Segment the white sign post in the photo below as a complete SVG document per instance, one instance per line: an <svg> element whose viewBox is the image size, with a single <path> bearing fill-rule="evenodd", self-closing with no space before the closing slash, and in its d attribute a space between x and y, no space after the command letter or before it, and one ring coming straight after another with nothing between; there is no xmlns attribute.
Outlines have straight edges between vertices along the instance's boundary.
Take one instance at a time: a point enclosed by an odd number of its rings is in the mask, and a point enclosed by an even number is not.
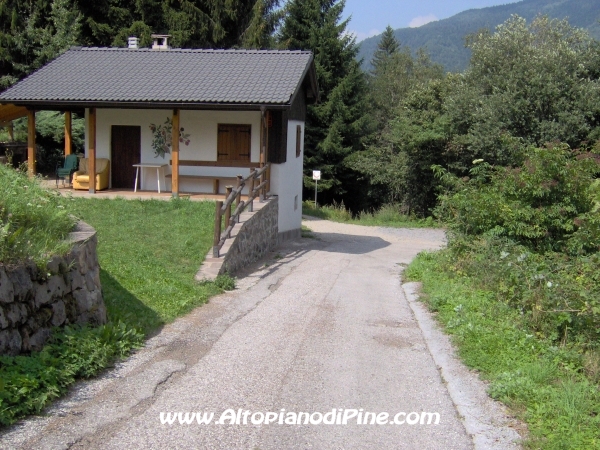
<svg viewBox="0 0 600 450"><path fill-rule="evenodd" d="M318 184L318 180L322 179L321 178L321 171L319 170L313 170L313 178L315 181L315 210L317 207L317 200Z"/></svg>

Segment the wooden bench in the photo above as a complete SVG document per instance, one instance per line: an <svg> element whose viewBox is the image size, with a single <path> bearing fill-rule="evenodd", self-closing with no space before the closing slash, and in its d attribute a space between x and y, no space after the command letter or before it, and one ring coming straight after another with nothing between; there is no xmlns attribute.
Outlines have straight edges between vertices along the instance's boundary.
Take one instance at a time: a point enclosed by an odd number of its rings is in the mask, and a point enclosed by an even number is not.
<svg viewBox="0 0 600 450"><path fill-rule="evenodd" d="M235 177L207 176L201 175L181 175L180 173L179 178L180 181L185 180L211 180L213 183L213 194L218 194L219 190L220 182L224 181L232 184L234 187L238 179ZM172 174L169 174L164 177L171 180L172 178ZM172 180L171 184L172 186Z"/></svg>
<svg viewBox="0 0 600 450"><path fill-rule="evenodd" d="M255 163L235 161L211 161L189 160L179 160L179 165L182 166L207 167L234 167L247 170L260 167L260 163ZM220 182L223 181L235 186L237 181L236 177L201 175L183 175L179 174L179 180L211 180L213 183L213 194L218 194ZM172 174L164 176L166 178L172 179ZM172 160L170 160L168 164L172 165ZM243 177L247 176L246 172Z"/></svg>

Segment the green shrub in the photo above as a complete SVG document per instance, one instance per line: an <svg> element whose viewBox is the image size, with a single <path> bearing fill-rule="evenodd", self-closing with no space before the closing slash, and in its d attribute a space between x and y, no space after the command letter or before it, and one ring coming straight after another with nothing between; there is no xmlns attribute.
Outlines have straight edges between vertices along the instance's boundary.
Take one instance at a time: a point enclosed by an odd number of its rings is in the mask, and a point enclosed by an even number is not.
<svg viewBox="0 0 600 450"><path fill-rule="evenodd" d="M36 179L30 179L24 174L0 163L0 262L5 264L21 262L30 258L40 265L44 265L52 254L65 252L69 246L64 240L68 234L73 228L75 221L69 214L61 203L56 193L42 188Z"/></svg>
<svg viewBox="0 0 600 450"><path fill-rule="evenodd" d="M516 168L494 167L477 160L469 178L459 179L438 166L434 168L440 178L453 189L451 193L440 195L440 202L435 212L456 234L466 236L483 235L508 237L534 251L568 251L572 253L592 253L600 249L600 219L593 211L595 203L592 183L600 168L592 155L573 152L565 145L552 144L544 148L530 148L524 165Z"/></svg>
<svg viewBox="0 0 600 450"><path fill-rule="evenodd" d="M522 166L517 168L495 168L476 160L469 179L459 179L447 173L439 167L435 168L441 179L453 189L450 193L442 195L436 213L448 223L451 230L449 244L450 250L455 260L454 269L458 275L472 277L479 286L496 293L497 299L517 309L527 319L532 330L559 345L578 340L586 343L586 347L593 347L600 336L600 230L600 217L595 210L595 186L593 178L600 169L593 155L573 152L565 145L549 145L544 148L530 148L528 157Z"/></svg>
<svg viewBox="0 0 600 450"><path fill-rule="evenodd" d="M224 291L230 291L235 289L236 282L235 278L234 278L228 274L225 274L217 276L213 283L218 288L223 290Z"/></svg>
<svg viewBox="0 0 600 450"><path fill-rule="evenodd" d="M68 327L55 331L51 340L40 353L34 353L30 356L0 356L0 424L7 425L26 415L39 412L50 402L64 393L77 378L88 378L94 375L118 359L126 356L132 348L139 348L143 342L143 335L121 323L112 323L97 328L81 327Z"/></svg>
<svg viewBox="0 0 600 450"><path fill-rule="evenodd" d="M505 238L491 237L482 237L471 240L451 241L450 251L453 258L452 271L458 275L471 277L480 288L489 290L495 293L496 299L511 306L521 313L535 332L557 344L564 344L575 341L586 342L586 347L596 346L600 333L600 253L574 257L559 253L549 253L541 254L532 252L526 247Z"/></svg>

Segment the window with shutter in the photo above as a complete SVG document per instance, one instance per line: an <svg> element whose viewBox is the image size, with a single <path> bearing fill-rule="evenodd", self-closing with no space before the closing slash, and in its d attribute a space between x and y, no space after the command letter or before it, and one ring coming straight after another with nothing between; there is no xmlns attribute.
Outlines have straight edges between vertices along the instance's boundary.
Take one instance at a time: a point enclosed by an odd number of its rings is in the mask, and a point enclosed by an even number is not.
<svg viewBox="0 0 600 450"><path fill-rule="evenodd" d="M297 125L296 132L296 157L300 157L301 153L301 147L302 133L302 129L301 125Z"/></svg>
<svg viewBox="0 0 600 450"><path fill-rule="evenodd" d="M249 162L251 149L251 125L229 124L218 124L217 154L217 161L242 161Z"/></svg>

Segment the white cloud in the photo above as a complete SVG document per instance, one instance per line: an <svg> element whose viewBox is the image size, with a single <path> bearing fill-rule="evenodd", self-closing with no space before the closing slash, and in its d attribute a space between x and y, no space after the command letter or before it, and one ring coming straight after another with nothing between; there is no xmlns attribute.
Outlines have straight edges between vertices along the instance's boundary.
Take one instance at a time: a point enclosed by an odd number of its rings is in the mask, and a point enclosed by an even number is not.
<svg viewBox="0 0 600 450"><path fill-rule="evenodd" d="M361 32L350 30L347 31L347 34L351 35L355 37L357 42L359 42L370 37L372 37L381 34L380 30L374 29L373 29L367 32Z"/></svg>
<svg viewBox="0 0 600 450"><path fill-rule="evenodd" d="M419 27L428 23L439 20L435 15L431 14L424 16L419 16L412 19L409 24L409 27L414 28Z"/></svg>

